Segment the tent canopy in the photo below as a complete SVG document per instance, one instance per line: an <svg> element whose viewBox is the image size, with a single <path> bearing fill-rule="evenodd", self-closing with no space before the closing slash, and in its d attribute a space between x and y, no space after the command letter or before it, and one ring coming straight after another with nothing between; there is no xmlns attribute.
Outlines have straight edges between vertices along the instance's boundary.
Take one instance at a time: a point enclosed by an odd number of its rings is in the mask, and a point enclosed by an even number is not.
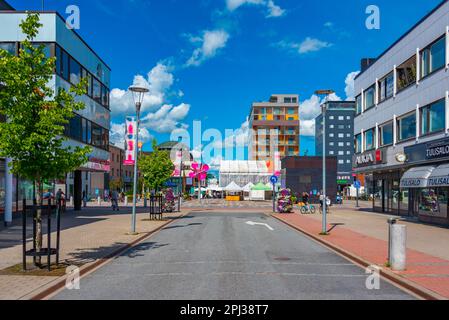
<svg viewBox="0 0 449 320"><path fill-rule="evenodd" d="M249 183L245 186L243 187L243 191L246 192L250 192L254 186L254 184L250 182L251 183Z"/></svg>
<svg viewBox="0 0 449 320"><path fill-rule="evenodd" d="M239 186L234 182L234 181L230 183L227 187L223 188L224 191L229 192L241 192L242 190L243 189Z"/></svg>
<svg viewBox="0 0 449 320"><path fill-rule="evenodd" d="M262 183L260 183L256 185L250 190L255 191L271 191L272 189L273 188L269 187Z"/></svg>

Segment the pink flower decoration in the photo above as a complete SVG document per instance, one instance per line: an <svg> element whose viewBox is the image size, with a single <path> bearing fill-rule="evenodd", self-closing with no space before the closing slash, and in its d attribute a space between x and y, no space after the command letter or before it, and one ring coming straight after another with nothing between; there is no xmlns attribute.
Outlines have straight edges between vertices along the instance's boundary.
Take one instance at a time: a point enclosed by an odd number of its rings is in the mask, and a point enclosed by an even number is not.
<svg viewBox="0 0 449 320"><path fill-rule="evenodd" d="M189 177L192 178L197 178L201 181L206 179L207 177L207 173L210 169L210 167L209 166L205 164L203 165L204 164L193 163L191 167L192 171L189 173Z"/></svg>

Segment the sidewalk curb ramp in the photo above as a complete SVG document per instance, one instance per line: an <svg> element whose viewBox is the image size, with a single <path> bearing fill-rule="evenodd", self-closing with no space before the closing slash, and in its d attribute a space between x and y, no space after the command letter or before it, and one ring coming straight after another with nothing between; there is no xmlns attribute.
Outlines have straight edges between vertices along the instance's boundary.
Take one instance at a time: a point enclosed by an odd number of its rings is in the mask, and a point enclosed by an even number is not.
<svg viewBox="0 0 449 320"><path fill-rule="evenodd" d="M104 257L100 258L93 262L85 265L80 268L80 279L92 273L110 262L115 258L149 238L164 228L181 218L182 218L190 213L188 212L182 214L178 217L172 218L160 226L153 230L145 233L138 238ZM47 300L65 288L67 276L65 275L44 286L22 297L21 300Z"/></svg>
<svg viewBox="0 0 449 320"><path fill-rule="evenodd" d="M392 282L396 285L414 294L424 300L448 300L448 299L420 285L408 280L388 269L382 267L380 270L380 274L383 278ZM284 220L277 215L271 214L271 216L277 220L302 233L308 237L325 246L336 252L346 258L351 260L356 263L365 268L374 265L374 264L357 255L350 252L326 240L321 236L313 234L293 224Z"/></svg>

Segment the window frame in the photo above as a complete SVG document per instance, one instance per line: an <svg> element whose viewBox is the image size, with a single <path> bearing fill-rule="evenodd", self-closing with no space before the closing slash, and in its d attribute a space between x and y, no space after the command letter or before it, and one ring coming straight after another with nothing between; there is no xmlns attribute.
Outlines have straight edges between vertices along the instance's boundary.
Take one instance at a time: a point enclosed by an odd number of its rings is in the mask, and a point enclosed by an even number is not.
<svg viewBox="0 0 449 320"><path fill-rule="evenodd" d="M379 147L383 147L392 146L394 143L394 121L392 120L390 120L380 125L379 126L379 131L378 135L379 143ZM391 124L392 128L392 142L387 144L384 144L383 137L383 128Z"/></svg>
<svg viewBox="0 0 449 320"><path fill-rule="evenodd" d="M408 113L407 113L397 118L396 121L397 130L396 135L396 139L398 143L404 142L412 140L416 138L416 125L417 127L416 118L416 110L413 111ZM407 138L401 139L400 140L401 132L401 128L400 124L402 120L410 117L414 118L415 124L415 134L412 136Z"/></svg>
<svg viewBox="0 0 449 320"><path fill-rule="evenodd" d="M446 67L446 63L445 63L440 67L436 69L431 69L432 67L432 56L431 51L432 47L440 41L445 40L446 36L447 35L442 35L428 45L420 51L420 57L419 55L420 63L420 76L421 80L422 80L443 69ZM429 56L428 63L425 64L423 60L423 54L426 52ZM424 74L424 66L426 65L428 72L425 76ZM444 45L445 52L447 50L446 46Z"/></svg>
<svg viewBox="0 0 449 320"><path fill-rule="evenodd" d="M442 98L424 106L420 108L419 109L419 117L420 123L419 133L422 137L440 133L445 131L445 125L443 122L443 127L440 129L434 131L430 131L430 113L427 114L427 120L426 118L427 126L429 128L428 132L424 132L423 129L423 113L425 109L430 109L434 106L440 103L443 103L443 115L444 119L446 117L445 110L446 106L445 105L445 98Z"/></svg>

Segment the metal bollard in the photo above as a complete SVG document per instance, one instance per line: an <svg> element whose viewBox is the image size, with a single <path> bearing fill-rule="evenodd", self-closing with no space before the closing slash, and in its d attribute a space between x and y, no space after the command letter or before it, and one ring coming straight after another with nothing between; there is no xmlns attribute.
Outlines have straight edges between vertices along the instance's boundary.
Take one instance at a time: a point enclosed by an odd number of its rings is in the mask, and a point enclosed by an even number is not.
<svg viewBox="0 0 449 320"><path fill-rule="evenodd" d="M101 203L101 198L102 197L98 196L97 201L97 202L100 207Z"/></svg>
<svg viewBox="0 0 449 320"><path fill-rule="evenodd" d="M393 224L391 227L391 232L390 255L390 262L392 270L398 271L402 271L406 270L406 251L407 233L407 229L405 225Z"/></svg>
<svg viewBox="0 0 449 320"><path fill-rule="evenodd" d="M392 264L391 263L391 237L392 231L391 229L392 225L396 224L398 220L399 219L394 218L390 218L387 220L388 226L388 255L387 257L388 263Z"/></svg>
<svg viewBox="0 0 449 320"><path fill-rule="evenodd" d="M125 196L125 204L124 202L125 207L128 206L128 196Z"/></svg>

